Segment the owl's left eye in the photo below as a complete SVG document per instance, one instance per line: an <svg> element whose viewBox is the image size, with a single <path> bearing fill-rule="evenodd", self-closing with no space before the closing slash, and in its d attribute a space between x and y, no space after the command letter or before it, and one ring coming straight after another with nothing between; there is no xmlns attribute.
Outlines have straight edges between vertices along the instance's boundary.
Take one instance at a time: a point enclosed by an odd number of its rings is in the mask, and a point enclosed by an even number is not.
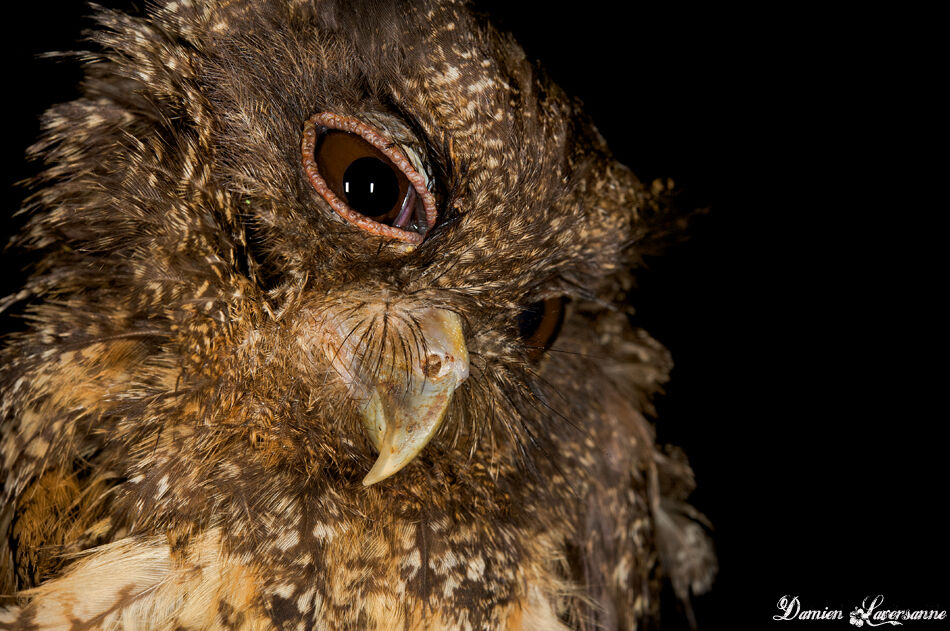
<svg viewBox="0 0 950 631"><path fill-rule="evenodd" d="M341 217L367 232L412 244L419 244L436 220L435 202L424 178L400 149L371 126L356 119L325 112L313 116L305 125L302 146L303 166L314 188Z"/></svg>
<svg viewBox="0 0 950 631"><path fill-rule="evenodd" d="M553 344L560 332L564 319L567 300L563 297L556 297L536 302L524 308L517 318L518 331L526 349L529 359L536 360Z"/></svg>

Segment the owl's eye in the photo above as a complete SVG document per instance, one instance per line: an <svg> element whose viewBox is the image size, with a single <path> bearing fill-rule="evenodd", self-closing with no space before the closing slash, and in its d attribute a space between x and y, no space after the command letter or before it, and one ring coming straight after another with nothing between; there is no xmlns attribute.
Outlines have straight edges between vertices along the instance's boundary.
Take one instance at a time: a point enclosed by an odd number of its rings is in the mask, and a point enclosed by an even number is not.
<svg viewBox="0 0 950 631"><path fill-rule="evenodd" d="M564 297L557 297L536 302L524 308L517 318L517 322L519 333L528 352L529 359L536 360L553 344L559 333L564 320L566 300Z"/></svg>
<svg viewBox="0 0 950 631"><path fill-rule="evenodd" d="M374 128L356 119L325 112L314 116L305 124L302 146L302 156L304 168L314 188L341 217L367 232L412 244L419 244L436 220L435 202L424 178L400 149Z"/></svg>

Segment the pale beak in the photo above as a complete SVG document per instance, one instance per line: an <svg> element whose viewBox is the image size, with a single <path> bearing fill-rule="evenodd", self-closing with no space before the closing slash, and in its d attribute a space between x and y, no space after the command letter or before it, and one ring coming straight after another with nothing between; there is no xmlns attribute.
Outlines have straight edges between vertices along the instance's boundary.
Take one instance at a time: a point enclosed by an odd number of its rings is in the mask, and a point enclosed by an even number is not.
<svg viewBox="0 0 950 631"><path fill-rule="evenodd" d="M352 393L361 399L360 412L367 435L380 455L362 482L367 487L389 477L411 462L433 437L441 424L455 389L469 375L469 359L459 316L447 310L431 308L412 313L411 318L417 324L416 337L411 341L421 352L395 353L386 371L371 377L365 374L365 362L354 362L352 358L365 351L344 340L335 351L332 360L334 366L348 384Z"/></svg>

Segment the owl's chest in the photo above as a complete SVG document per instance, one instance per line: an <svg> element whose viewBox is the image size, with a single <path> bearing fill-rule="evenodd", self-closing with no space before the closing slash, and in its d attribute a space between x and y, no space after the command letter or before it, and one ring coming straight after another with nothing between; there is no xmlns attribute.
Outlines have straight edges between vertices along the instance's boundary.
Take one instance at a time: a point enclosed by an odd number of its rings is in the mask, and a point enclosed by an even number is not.
<svg viewBox="0 0 950 631"><path fill-rule="evenodd" d="M260 601L266 615L285 628L296 628L298 624L317 629L404 629L419 630L493 629L562 629L555 608L563 587L556 576L556 560L564 556L557 543L561 536L556 526L547 532L528 533L503 520L463 521L443 517L415 522L394 520L383 523L371 520L316 521L306 524L306 531L290 531L272 540L264 556L269 561L262 566Z"/></svg>

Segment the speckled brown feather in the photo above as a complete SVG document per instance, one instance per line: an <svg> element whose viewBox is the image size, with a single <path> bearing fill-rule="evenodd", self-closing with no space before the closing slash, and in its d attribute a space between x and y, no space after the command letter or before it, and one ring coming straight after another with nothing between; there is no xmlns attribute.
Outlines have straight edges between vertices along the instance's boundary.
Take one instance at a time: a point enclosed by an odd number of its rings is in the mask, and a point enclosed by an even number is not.
<svg viewBox="0 0 950 631"><path fill-rule="evenodd" d="M11 595L0 628L167 629L636 629L656 621L662 558L680 597L707 589L716 565L698 516L682 503L693 482L686 461L657 449L645 413L671 368L668 353L644 332L631 329L622 304L631 269L665 221L664 187L646 188L611 156L603 140L577 107L528 60L517 45L462 2L176 1L137 17L101 10L81 99L51 108L34 154L48 164L29 203L30 221L16 242L40 261L26 287L4 304L22 303L29 330L9 337L0 362L2 401L0 591ZM438 307L462 316L472 375L457 389L440 432L404 470L369 488L359 482L376 459L345 386L312 344L318 314L353 313L382 301L393 314ZM299 157L304 122L319 111L364 120L421 156L435 178L438 222L421 244L411 250L342 220L311 186ZM560 294L572 300L561 336L541 361L531 363L514 323L523 305ZM411 321L387 329L373 319L350 332L376 343L374 361L389 362Z"/></svg>

